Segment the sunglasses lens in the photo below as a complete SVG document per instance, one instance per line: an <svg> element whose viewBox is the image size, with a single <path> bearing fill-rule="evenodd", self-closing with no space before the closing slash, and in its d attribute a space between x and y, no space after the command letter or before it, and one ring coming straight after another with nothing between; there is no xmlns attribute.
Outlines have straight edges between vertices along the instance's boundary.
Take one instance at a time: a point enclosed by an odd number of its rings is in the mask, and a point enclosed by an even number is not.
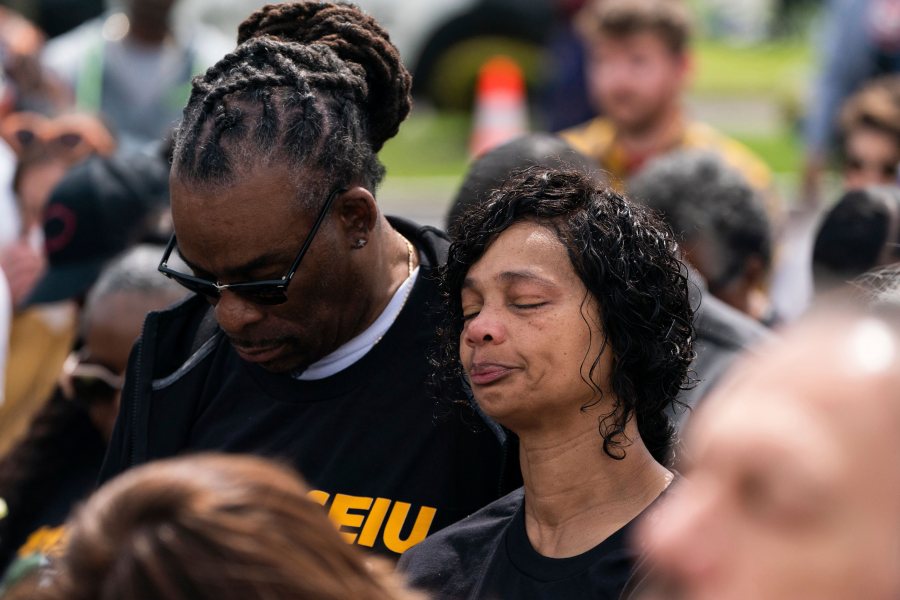
<svg viewBox="0 0 900 600"><path fill-rule="evenodd" d="M67 148L71 149L80 144L83 138L80 134L76 133L66 133L58 136L58 142Z"/></svg>
<svg viewBox="0 0 900 600"><path fill-rule="evenodd" d="M35 140L35 134L33 131L26 129L21 129L15 132L15 136L17 140L22 146L26 146Z"/></svg>

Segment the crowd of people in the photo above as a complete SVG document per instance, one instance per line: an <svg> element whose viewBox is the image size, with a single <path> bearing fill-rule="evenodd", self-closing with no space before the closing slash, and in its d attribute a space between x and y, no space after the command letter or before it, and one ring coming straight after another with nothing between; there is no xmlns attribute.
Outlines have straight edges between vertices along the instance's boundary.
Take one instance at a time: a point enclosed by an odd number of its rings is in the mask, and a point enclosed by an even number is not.
<svg viewBox="0 0 900 600"><path fill-rule="evenodd" d="M689 6L681 0L592 0L573 17L584 55L590 120L555 133L530 133L474 156L441 230L384 213L376 197L386 171L377 154L410 114L412 79L387 31L365 11L346 3L305 0L262 6L240 23L234 44L211 29L173 26L174 0L125 0L121 6L48 41L38 28L11 10L0 11L0 38L7 61L0 104L0 320L0 597L56 600L350 598L395 600L483 598L764 599L900 597L900 478L894 463L900 449L900 77L874 73L845 93L843 108L818 107L802 199L783 199L763 158L684 110L694 32ZM826 145L829 111L842 190L832 204L814 199ZM816 217L814 241L800 257L783 237L796 210ZM814 302L773 289L808 272L814 284ZM892 2L871 0L876 15Z"/></svg>

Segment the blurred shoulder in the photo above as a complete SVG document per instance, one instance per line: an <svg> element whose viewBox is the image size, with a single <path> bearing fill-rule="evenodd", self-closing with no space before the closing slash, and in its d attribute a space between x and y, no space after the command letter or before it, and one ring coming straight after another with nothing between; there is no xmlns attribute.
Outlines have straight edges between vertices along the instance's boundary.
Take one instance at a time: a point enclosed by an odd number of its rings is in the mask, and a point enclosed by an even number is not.
<svg viewBox="0 0 900 600"><path fill-rule="evenodd" d="M707 124L695 121L688 124L685 132L684 143L686 147L708 150L719 154L726 163L743 174L749 183L758 190L766 191L772 186L772 174L765 162L746 146L734 139L729 137Z"/></svg>
<svg viewBox="0 0 900 600"><path fill-rule="evenodd" d="M584 123L562 131L559 135L575 149L591 157L596 159L606 151L613 143L615 136L615 128L611 121L602 117L597 117Z"/></svg>

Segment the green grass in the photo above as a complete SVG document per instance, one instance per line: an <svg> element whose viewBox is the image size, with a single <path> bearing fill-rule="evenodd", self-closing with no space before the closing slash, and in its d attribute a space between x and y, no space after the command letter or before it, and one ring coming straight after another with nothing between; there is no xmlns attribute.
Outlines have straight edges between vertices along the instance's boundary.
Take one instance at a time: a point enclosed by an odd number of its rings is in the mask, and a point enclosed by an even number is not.
<svg viewBox="0 0 900 600"><path fill-rule="evenodd" d="M381 151L380 157L392 177L449 176L458 176L465 172L468 165L468 152L467 148L471 125L470 115L459 113L418 113L414 111L413 115L402 125L397 136L388 142Z"/></svg>
<svg viewBox="0 0 900 600"><path fill-rule="evenodd" d="M808 82L815 65L814 54L808 42L799 40L775 42L767 44L744 47L729 45L721 42L707 41L700 42L695 49L694 77L692 87L694 93L716 95L735 95L756 94L779 97L797 95Z"/></svg>
<svg viewBox="0 0 900 600"><path fill-rule="evenodd" d="M403 124L398 135L386 144L379 156L392 177L458 176L464 173L469 163L467 147L471 121L467 115L457 114L432 113L428 114L415 114ZM798 134L786 128L772 135L732 134L735 138L746 145L763 159L773 171L781 173L794 172L799 169L802 147Z"/></svg>
<svg viewBox="0 0 900 600"><path fill-rule="evenodd" d="M803 153L802 142L794 127L806 91L815 69L815 54L808 41L794 39L747 47L732 46L721 42L707 41L700 42L695 49L695 74L692 84L692 93L699 96L718 97L757 97L777 104L785 122L774 132L765 136L734 132L733 136L746 145L765 161L775 173L790 174L799 172ZM725 133L731 133L725 125Z"/></svg>
<svg viewBox="0 0 900 600"><path fill-rule="evenodd" d="M786 114L790 114L808 81L814 66L813 54L807 43L800 41L786 41L751 47L737 47L718 42L705 41L698 44L695 57L695 74L692 91L695 95L722 96L754 95L767 98L782 105ZM468 166L468 142L471 129L471 117L465 113L445 113L423 110L414 112L402 126L398 135L386 144L380 155L392 177L461 176ZM771 135L736 134L737 138L751 148L777 173L789 173L798 171L802 151L801 144L789 122Z"/></svg>
<svg viewBox="0 0 900 600"><path fill-rule="evenodd" d="M774 135L768 136L734 135L735 139L746 145L764 161L774 173L797 173L801 166L801 160L803 147L799 135L791 131L783 130Z"/></svg>

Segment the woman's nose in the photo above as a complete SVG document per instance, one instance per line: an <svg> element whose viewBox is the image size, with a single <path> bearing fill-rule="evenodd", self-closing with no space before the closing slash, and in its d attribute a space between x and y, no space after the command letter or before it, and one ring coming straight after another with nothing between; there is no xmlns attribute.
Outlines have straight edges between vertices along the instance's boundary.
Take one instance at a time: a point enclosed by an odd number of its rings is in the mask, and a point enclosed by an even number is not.
<svg viewBox="0 0 900 600"><path fill-rule="evenodd" d="M505 328L497 312L483 308L477 315L473 317L466 323L463 335L465 343L471 346L475 346L490 343L499 343L506 339Z"/></svg>
<svg viewBox="0 0 900 600"><path fill-rule="evenodd" d="M246 327L262 320L265 314L262 307L247 300L228 290L224 290L214 305L215 317L220 327L229 335L238 336Z"/></svg>

